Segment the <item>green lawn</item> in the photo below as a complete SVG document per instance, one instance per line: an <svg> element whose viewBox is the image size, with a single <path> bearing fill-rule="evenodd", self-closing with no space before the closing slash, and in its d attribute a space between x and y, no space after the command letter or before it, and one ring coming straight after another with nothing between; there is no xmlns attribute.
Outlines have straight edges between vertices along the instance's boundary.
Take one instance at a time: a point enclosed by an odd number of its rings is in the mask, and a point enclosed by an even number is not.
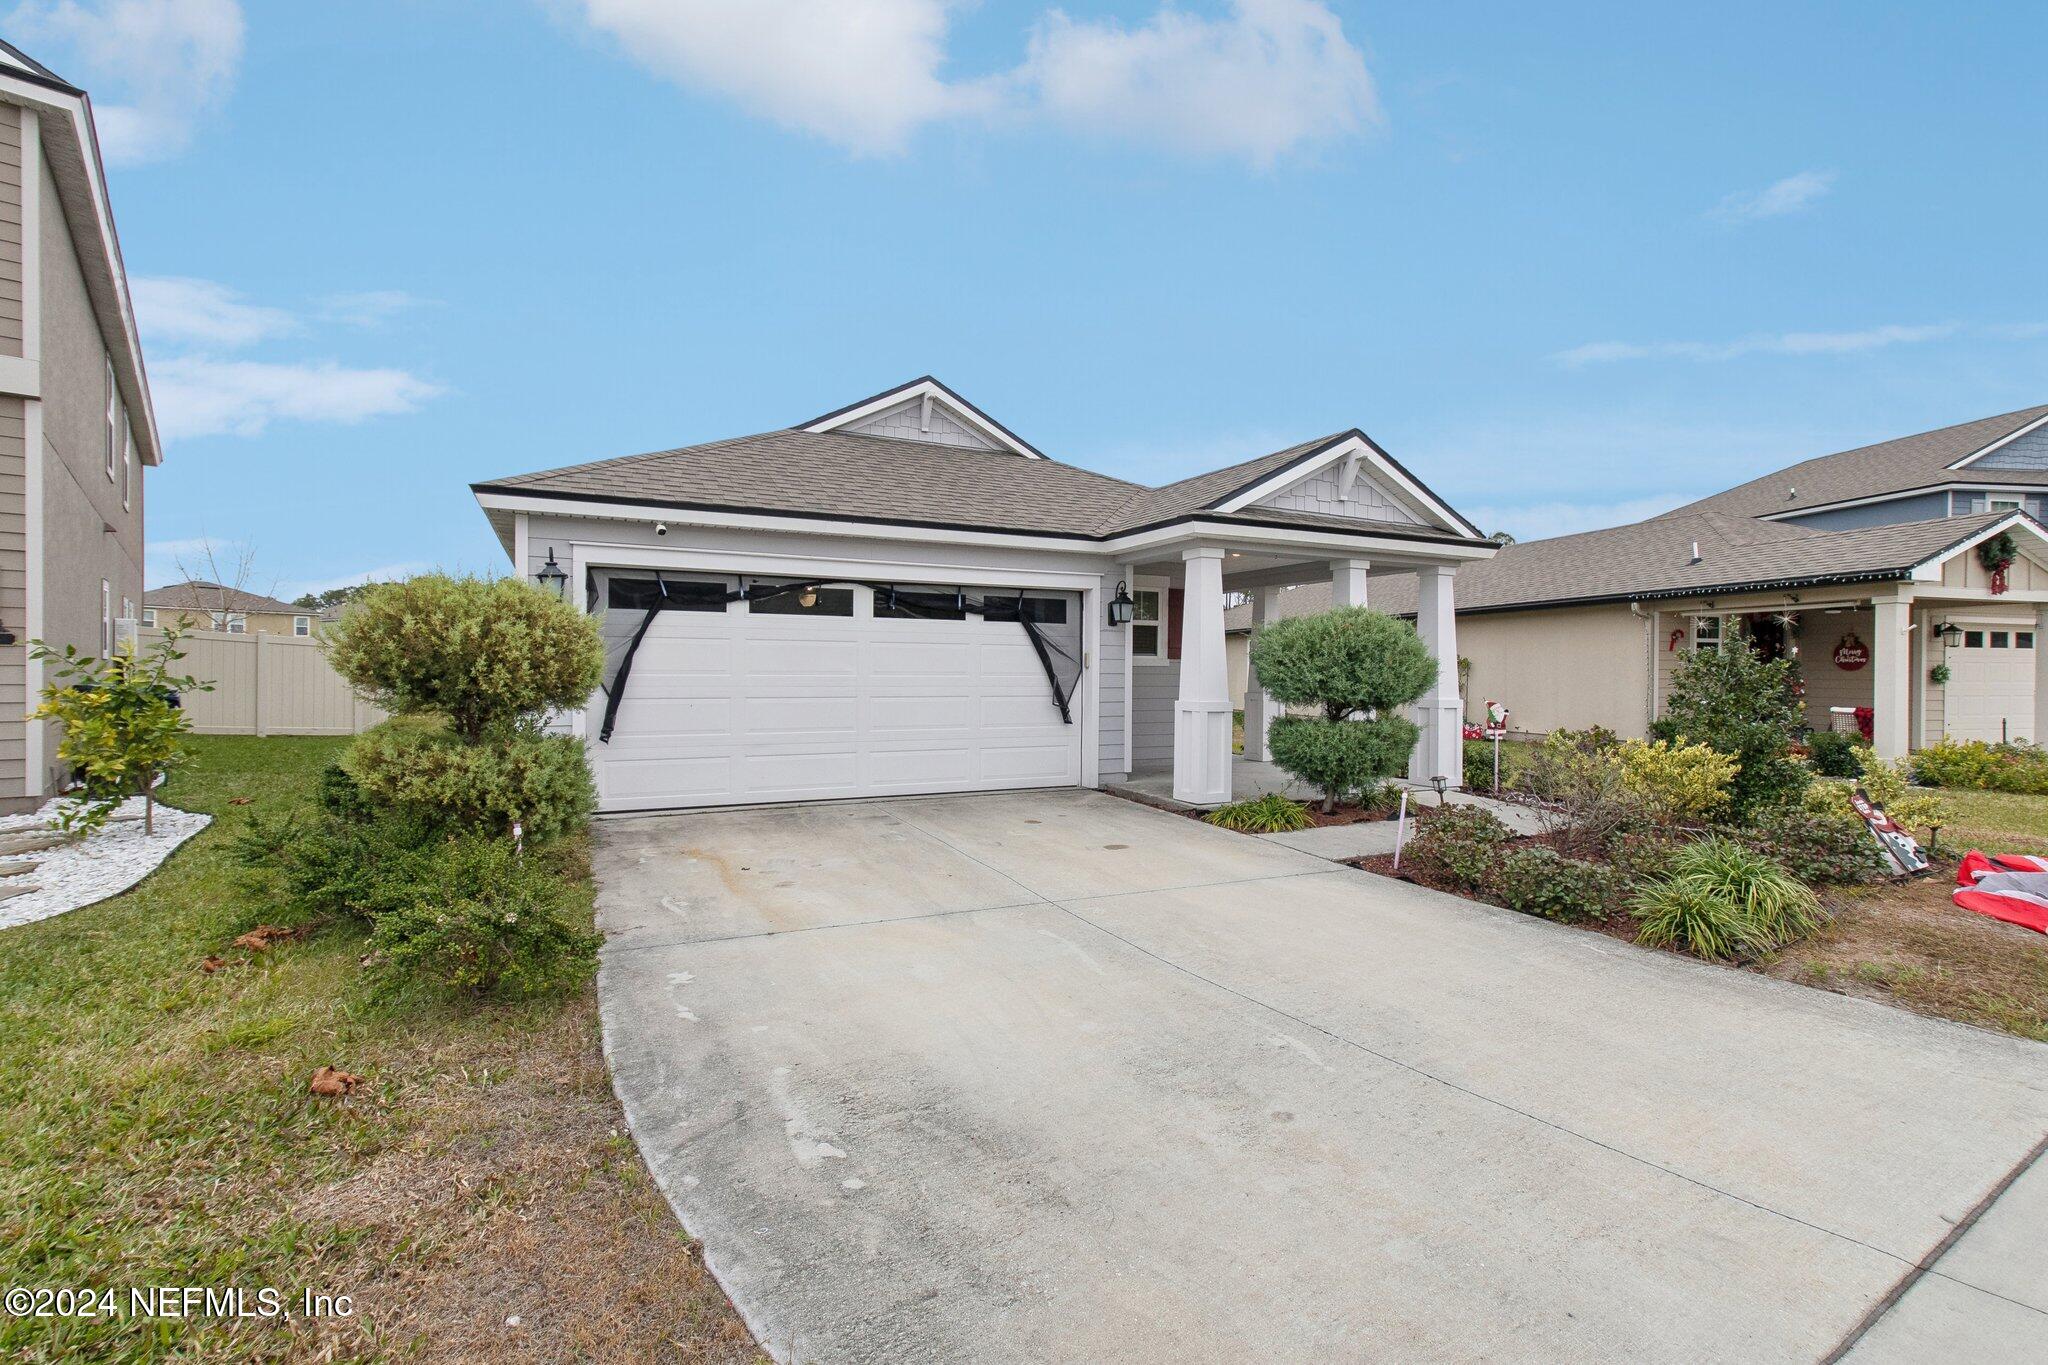
<svg viewBox="0 0 2048 1365"><path fill-rule="evenodd" d="M1954 825L1943 830L1939 839L1944 849L1960 851L1972 844L1999 846L1986 851L2048 852L2048 797L1944 788L1940 794L1955 812Z"/></svg>
<svg viewBox="0 0 2048 1365"><path fill-rule="evenodd" d="M0 934L0 1279L11 1285L113 1288L162 1285L351 1293L354 1315L307 1321L0 1320L0 1357L30 1360L131 1360L197 1356L347 1359L587 1358L754 1359L753 1348L641 1167L608 1087L590 989L562 1001L479 1007L421 995L375 1001L360 965L366 938L354 923L334 923L259 955L229 946L236 935L284 913L246 888L226 846L251 814L304 802L339 740L203 738L198 762L167 789L170 804L214 814L217 821L127 896ZM344 1102L310 1098L306 1079L322 1063L365 1075L366 1086ZM212 953L236 964L209 976L199 965Z"/></svg>

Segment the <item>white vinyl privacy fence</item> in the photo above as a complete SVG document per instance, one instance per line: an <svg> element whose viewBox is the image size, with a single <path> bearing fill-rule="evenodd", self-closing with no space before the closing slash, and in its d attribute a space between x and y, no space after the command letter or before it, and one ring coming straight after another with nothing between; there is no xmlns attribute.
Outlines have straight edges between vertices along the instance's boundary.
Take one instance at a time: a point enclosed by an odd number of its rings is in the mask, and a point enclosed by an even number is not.
<svg viewBox="0 0 2048 1365"><path fill-rule="evenodd" d="M185 693L182 704L197 734L257 735L344 735L357 733L387 718L382 710L359 699L329 665L317 639L267 634L233 634L209 630L181 633L178 646L186 655L171 671L214 683L213 691ZM145 628L138 633L144 648L161 638L161 631Z"/></svg>

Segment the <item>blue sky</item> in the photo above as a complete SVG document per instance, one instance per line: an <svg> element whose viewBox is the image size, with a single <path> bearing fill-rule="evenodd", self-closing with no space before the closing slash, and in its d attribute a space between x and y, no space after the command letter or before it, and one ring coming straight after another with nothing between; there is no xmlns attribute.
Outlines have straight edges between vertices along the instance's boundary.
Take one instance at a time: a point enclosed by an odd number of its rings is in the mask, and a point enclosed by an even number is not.
<svg viewBox="0 0 2048 1365"><path fill-rule="evenodd" d="M1156 483L1357 424L1482 524L1528 538L1637 518L1804 456L2048 401L2047 104L2038 77L2048 18L2043 6L1371 6L1326 0L954 4L943 0L449 0L239 6L232 0L34 0L9 14L6 36L95 94L169 458L149 479L153 582L200 538L250 547L257 586L302 589L421 565L496 571L503 560L465 486L470 480L779 427L931 371L1057 458Z"/></svg>

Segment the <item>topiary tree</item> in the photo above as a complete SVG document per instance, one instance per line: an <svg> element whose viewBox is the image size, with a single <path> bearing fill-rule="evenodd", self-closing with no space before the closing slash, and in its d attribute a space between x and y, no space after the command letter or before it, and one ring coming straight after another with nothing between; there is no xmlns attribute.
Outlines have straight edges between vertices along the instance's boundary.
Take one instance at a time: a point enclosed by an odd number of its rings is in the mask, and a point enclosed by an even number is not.
<svg viewBox="0 0 2048 1365"><path fill-rule="evenodd" d="M1295 777L1324 791L1322 809L1328 813L1342 796L1377 785L1404 768L1420 733L1415 724L1395 712L1420 698L1437 679L1438 666L1411 625L1363 607L1348 607L1317 615L1284 619L1264 627L1253 639L1250 658L1263 688L1287 706L1319 708L1320 717L1285 716L1274 723L1268 737L1274 761Z"/></svg>
<svg viewBox="0 0 2048 1365"><path fill-rule="evenodd" d="M341 677L394 714L394 719L358 737L340 763L369 801L463 827L542 838L580 826L594 799L580 740L541 732L538 721L544 709L583 706L600 680L604 655L596 620L535 587L511 578L493 581L426 575L401 582L376 585L349 607L326 639L327 654Z"/></svg>
<svg viewBox="0 0 2048 1365"><path fill-rule="evenodd" d="M370 587L323 637L330 663L359 692L394 714L439 713L461 740L474 743L549 709L583 706L601 678L604 646L595 620L536 587L516 579L483 580L432 574Z"/></svg>
<svg viewBox="0 0 2048 1365"><path fill-rule="evenodd" d="M1809 770L1792 756L1791 747L1804 722L1804 708L1799 696L1797 665L1791 659L1763 660L1747 639L1737 636L1723 642L1721 648L1695 650L1680 663L1673 676L1665 714L1652 728L1656 738L1703 743L1739 765L1728 790L1730 815L1744 824L1764 809L1800 798L1810 778Z"/></svg>

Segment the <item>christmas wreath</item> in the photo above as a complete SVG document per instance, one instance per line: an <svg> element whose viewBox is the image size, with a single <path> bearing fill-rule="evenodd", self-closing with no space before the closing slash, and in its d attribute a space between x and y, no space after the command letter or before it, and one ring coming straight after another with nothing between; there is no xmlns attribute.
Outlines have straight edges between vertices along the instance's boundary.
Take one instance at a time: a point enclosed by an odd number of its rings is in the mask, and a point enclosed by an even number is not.
<svg viewBox="0 0 2048 1365"><path fill-rule="evenodd" d="M2001 594L2007 589L2009 568L2018 555L2018 545L2010 532L2002 532L1997 536L1982 542L1977 548L1979 561L1991 576L1990 589L1993 594Z"/></svg>

